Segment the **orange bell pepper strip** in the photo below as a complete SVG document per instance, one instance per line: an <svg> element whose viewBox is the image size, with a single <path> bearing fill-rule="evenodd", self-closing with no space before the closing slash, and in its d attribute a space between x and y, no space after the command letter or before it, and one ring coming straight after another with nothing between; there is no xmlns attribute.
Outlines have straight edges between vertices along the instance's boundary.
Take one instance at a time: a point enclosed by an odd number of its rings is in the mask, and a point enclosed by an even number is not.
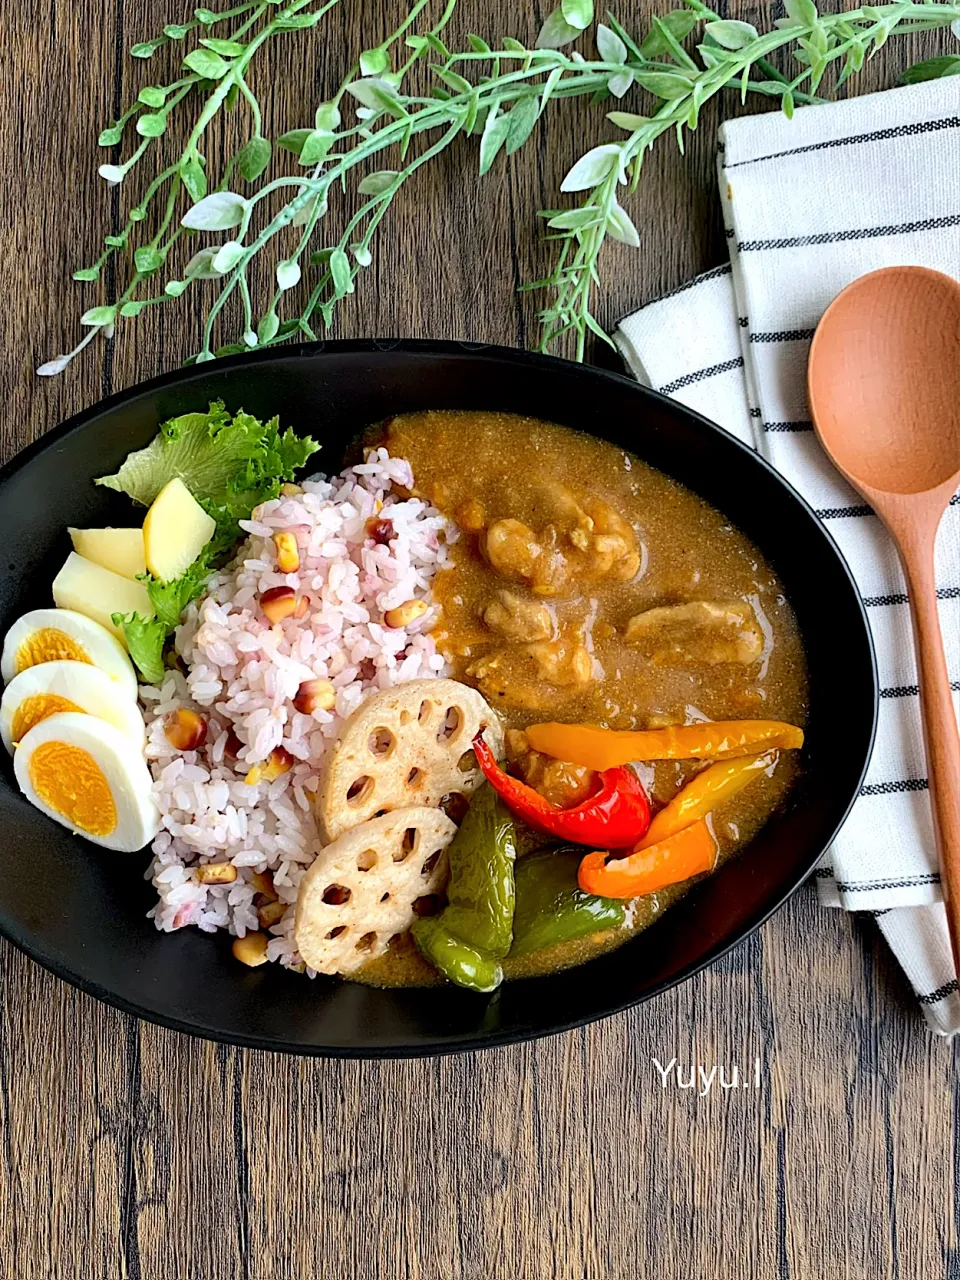
<svg viewBox="0 0 960 1280"><path fill-rule="evenodd" d="M776 752L770 751L762 755L746 756L718 762L697 775L685 786L655 815L646 834L634 848L641 850L658 843L703 818L721 803L735 795L768 770L776 759Z"/></svg>
<svg viewBox="0 0 960 1280"><path fill-rule="evenodd" d="M531 748L554 758L600 771L633 762L672 759L702 758L716 760L756 754L771 749L797 749L803 745L804 735L801 729L782 722L761 720L711 722L643 731L617 731L590 725L547 723L530 726L526 731Z"/></svg>
<svg viewBox="0 0 960 1280"><path fill-rule="evenodd" d="M706 819L701 819L654 844L634 851L625 857L612 858L609 853L602 851L588 853L579 864L578 885L585 892L607 898L634 898L646 895L714 869L718 851L717 841Z"/></svg>

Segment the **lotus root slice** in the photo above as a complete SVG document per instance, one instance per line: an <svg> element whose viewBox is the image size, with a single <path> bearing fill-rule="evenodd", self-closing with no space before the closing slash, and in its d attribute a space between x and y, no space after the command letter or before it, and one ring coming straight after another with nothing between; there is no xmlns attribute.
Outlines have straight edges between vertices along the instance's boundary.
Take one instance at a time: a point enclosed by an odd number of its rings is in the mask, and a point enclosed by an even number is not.
<svg viewBox="0 0 960 1280"><path fill-rule="evenodd" d="M413 805L433 807L449 803L453 812L484 780L472 749L473 739L480 730L498 758L503 752L502 730L495 712L476 690L453 680L438 678L410 682L369 697L347 721L336 744L330 749L318 792L316 811L321 834L330 841L375 816Z"/></svg>
<svg viewBox="0 0 960 1280"><path fill-rule="evenodd" d="M363 823L324 848L301 880L295 912L295 940L302 959L311 968L323 974L347 974L386 951L392 939L408 931L417 916L417 903L443 891L448 873L447 848L458 827L439 809L411 807Z"/></svg>

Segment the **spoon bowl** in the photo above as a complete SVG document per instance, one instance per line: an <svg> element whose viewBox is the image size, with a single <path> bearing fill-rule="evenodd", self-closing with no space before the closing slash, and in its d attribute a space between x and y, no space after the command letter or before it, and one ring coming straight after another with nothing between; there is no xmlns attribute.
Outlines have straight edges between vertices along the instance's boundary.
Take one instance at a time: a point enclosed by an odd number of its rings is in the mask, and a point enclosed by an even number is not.
<svg viewBox="0 0 960 1280"><path fill-rule="evenodd" d="M837 466L861 490L868 488L888 493L919 494L951 481L960 471L960 284L939 272L917 267L891 267L860 278L843 291L825 312L810 352L810 397L819 438Z"/></svg>
<svg viewBox="0 0 960 1280"><path fill-rule="evenodd" d="M904 266L874 272L855 281L835 299L822 318L812 342L808 370L808 392L814 426L827 455L882 519L897 546L906 577L914 629L929 786L942 883L956 968L960 974L960 741L939 622L934 565L935 536L944 511L960 485L960 282L928 268Z"/></svg>

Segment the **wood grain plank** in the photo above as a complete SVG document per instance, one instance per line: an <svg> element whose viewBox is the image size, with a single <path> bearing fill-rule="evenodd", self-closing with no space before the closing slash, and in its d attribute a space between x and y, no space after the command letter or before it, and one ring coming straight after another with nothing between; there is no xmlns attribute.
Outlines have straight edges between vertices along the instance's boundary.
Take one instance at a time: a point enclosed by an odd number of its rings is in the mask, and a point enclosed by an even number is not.
<svg viewBox="0 0 960 1280"><path fill-rule="evenodd" d="M750 941L680 988L606 1023L538 1043L449 1059L390 1063L314 1062L203 1044L123 1016L70 989L0 943L0 1277L23 1280L81 1276L268 1280L311 1274L390 1280L617 1280L638 1275L687 1276L691 1269L720 1280L960 1277L956 1054L925 1032L908 989L872 924L821 911L807 889ZM191 9L189 0L54 0L14 12L0 54L3 201L0 207L0 271L6 338L0 370L3 457L100 396L175 365L196 348L200 304L157 311L60 380L36 380L34 366L77 339L76 316L96 290L68 283L71 270L92 258L118 199L96 179L96 131L150 74L122 50ZM549 267L534 211L555 200L558 177L603 129L595 108L569 101L549 113L531 146L479 181L473 143L459 143L402 195L367 278L337 319L333 335L434 336L531 345L539 299L514 290ZM639 255L615 246L604 260L604 324L721 259L723 246L714 187L714 129L735 102L710 104L683 160L669 141L653 154L631 208L644 240ZM305 105L333 83L364 32L394 25L400 0L342 4L308 61L297 38L278 44L257 74L275 132L303 123ZM763 1062L761 1089L664 1090L652 1062L748 1068L758 1054ZM492 6L463 0L455 29L533 37L545 9L515 0ZM890 85L897 67L936 48L937 38L918 36L876 57L856 85L861 92ZM727 13L768 25L771 6L737 0ZM628 15L638 24L659 6L644 0ZM228 139L218 133L208 151L221 156Z"/></svg>

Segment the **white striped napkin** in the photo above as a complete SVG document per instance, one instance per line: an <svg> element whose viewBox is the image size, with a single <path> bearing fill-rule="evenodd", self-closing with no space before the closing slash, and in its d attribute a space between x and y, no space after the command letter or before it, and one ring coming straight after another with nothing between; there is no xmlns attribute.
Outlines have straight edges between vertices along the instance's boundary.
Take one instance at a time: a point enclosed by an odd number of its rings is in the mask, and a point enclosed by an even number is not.
<svg viewBox="0 0 960 1280"><path fill-rule="evenodd" d="M816 875L824 904L875 913L936 1031L947 1036L960 1030L960 1005L941 900L923 754L916 671L904 579L891 541L877 518L825 459L812 432L804 387L809 341L826 306L852 280L883 265L920 264L960 277L960 77L797 111L794 121L771 114L726 122L720 132L719 180L730 261L623 320L613 336L637 378L701 412L758 449L794 484L823 519L851 567L868 610L877 652L881 690L877 744L866 782L850 817ZM960 691L960 494L947 511L936 549L942 626L953 688Z"/></svg>

